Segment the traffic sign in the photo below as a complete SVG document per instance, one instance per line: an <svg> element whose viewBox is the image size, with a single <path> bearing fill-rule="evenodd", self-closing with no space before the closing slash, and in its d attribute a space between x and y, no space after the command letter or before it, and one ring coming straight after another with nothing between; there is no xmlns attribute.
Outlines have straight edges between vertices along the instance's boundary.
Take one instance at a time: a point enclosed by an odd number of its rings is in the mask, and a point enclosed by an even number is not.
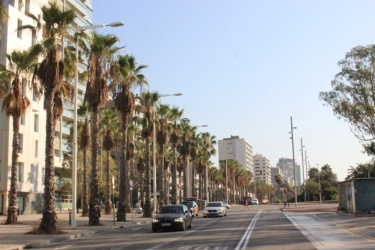
<svg viewBox="0 0 375 250"><path fill-rule="evenodd" d="M281 187L284 187L282 188L286 187L286 184L281 184Z"/></svg>

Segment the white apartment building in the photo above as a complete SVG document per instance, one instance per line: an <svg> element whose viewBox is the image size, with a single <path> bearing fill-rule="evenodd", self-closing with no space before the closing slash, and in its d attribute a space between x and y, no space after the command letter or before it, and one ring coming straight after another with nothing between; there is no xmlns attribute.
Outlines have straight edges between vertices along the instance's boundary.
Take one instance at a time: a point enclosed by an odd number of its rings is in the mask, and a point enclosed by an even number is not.
<svg viewBox="0 0 375 250"><path fill-rule="evenodd" d="M237 160L241 165L243 170L253 171L253 149L251 144L246 140L237 136L232 136L229 138L224 138L223 140L219 140L218 142L219 160L232 159Z"/></svg>
<svg viewBox="0 0 375 250"><path fill-rule="evenodd" d="M42 208L43 182L45 158L45 124L46 116L43 106L43 97L38 100L35 95L26 85L31 80L30 76L25 76L22 78L24 95L27 96L31 103L25 114L21 119L20 134L20 146L18 180L18 206L21 213L40 213ZM0 31L0 64L8 66L5 55L10 53L14 50L23 50L28 48L36 42L41 40L42 34L36 34L28 30L17 31L17 27L24 25L30 25L35 26L34 21L25 15L27 11L38 17L42 17L41 7L47 5L49 0L2 0L3 4L8 10L9 18ZM7 214L8 194L10 186L10 173L12 146L12 137L13 133L12 122L12 118L6 116L4 112L0 112L0 148L2 149L0 153L0 214ZM70 134L70 127L67 123L73 119L72 103L65 99L63 116L56 126L55 143L55 166L58 170L62 165L64 151L71 151L67 146L68 135ZM56 2L63 8L68 9L75 8L77 17L76 24L80 26L91 25L92 21L92 4L91 0L57 0ZM79 99L82 100L82 91L85 88L83 84L79 84L80 91L81 95ZM66 39L63 44L71 43ZM75 31L72 29L69 31L73 34Z"/></svg>
<svg viewBox="0 0 375 250"><path fill-rule="evenodd" d="M261 154L257 154L253 156L254 170L253 169L254 178L260 180L261 180L267 184L267 185L271 185L272 183L271 170L270 163L269 159L264 156Z"/></svg>

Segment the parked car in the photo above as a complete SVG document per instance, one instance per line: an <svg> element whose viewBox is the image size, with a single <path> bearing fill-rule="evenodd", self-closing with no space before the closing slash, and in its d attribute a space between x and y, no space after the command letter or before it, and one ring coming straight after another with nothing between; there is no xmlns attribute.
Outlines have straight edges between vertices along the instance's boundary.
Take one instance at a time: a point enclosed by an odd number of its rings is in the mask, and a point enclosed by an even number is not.
<svg viewBox="0 0 375 250"><path fill-rule="evenodd" d="M257 198L252 198L251 200L251 204L254 205L259 205L259 202Z"/></svg>
<svg viewBox="0 0 375 250"><path fill-rule="evenodd" d="M223 201L223 205L228 209L232 208L231 207L231 205L225 201Z"/></svg>
<svg viewBox="0 0 375 250"><path fill-rule="evenodd" d="M221 201L217 201L213 202L208 202L208 203L204 209L203 212L203 217L214 216L220 216L222 217L227 215L227 209Z"/></svg>
<svg viewBox="0 0 375 250"><path fill-rule="evenodd" d="M186 205L191 212L193 216L198 216L199 210L197 203L194 201L188 200L186 200L181 203L185 205Z"/></svg>
<svg viewBox="0 0 375 250"><path fill-rule="evenodd" d="M186 205L181 204L179 205L168 205L161 207L160 211L154 217L152 223L152 232L156 232L160 229L171 229L184 231L188 228L192 227L193 216Z"/></svg>

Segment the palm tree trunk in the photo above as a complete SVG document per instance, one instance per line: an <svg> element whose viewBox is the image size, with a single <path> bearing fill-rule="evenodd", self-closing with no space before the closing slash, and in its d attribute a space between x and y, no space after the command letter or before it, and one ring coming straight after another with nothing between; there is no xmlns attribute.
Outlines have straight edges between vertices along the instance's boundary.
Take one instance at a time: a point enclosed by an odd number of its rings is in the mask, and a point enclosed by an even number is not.
<svg viewBox="0 0 375 250"><path fill-rule="evenodd" d="M146 136L146 148L145 152L146 156L145 155L146 160L145 179L145 199L144 212L143 217L151 217L152 213L151 208L150 186L150 143L149 138L150 137Z"/></svg>
<svg viewBox="0 0 375 250"><path fill-rule="evenodd" d="M163 152L160 152L160 164L158 169L157 181L158 185L157 186L157 190L159 190L159 204L164 204L164 198L163 181L163 175L164 171L163 166L164 159ZM161 145L160 145L161 147L163 146Z"/></svg>
<svg viewBox="0 0 375 250"><path fill-rule="evenodd" d="M82 216L85 217L89 215L89 211L88 210L89 206L88 201L88 191L87 178L88 171L87 156L87 149L83 150L83 181L82 185L83 191L83 201Z"/></svg>
<svg viewBox="0 0 375 250"><path fill-rule="evenodd" d="M126 206L127 178L126 174L127 172L127 168L126 164L127 164L126 158L127 136L127 126L128 122L127 121L128 117L126 116L122 116L122 134L121 147L120 166L119 187L119 197L118 208L116 216L117 217L117 221L126 221Z"/></svg>
<svg viewBox="0 0 375 250"><path fill-rule="evenodd" d="M17 178L18 168L19 146L19 133L20 121L20 117L15 116L14 118L13 116L13 127L12 150L12 156L11 175L11 179L9 197L9 204L7 218L5 224L17 224L18 219L18 215L17 210L18 210L17 191Z"/></svg>
<svg viewBox="0 0 375 250"><path fill-rule="evenodd" d="M109 165L110 159L110 153L108 150L106 153L106 195L105 210L105 214L107 215L112 213L112 209L111 192L111 187L110 170L110 163Z"/></svg>
<svg viewBox="0 0 375 250"><path fill-rule="evenodd" d="M177 163L176 152L176 148L177 147L173 146L173 162L171 172L172 170L172 191L171 204L177 204L177 182L176 184L177 176L177 169L176 165Z"/></svg>
<svg viewBox="0 0 375 250"><path fill-rule="evenodd" d="M99 115L99 105L93 109L92 126L91 125L92 131L92 161L91 178L90 189L91 193L90 197L89 218L89 225L95 226L100 224L100 210L101 202L99 193L98 172L98 139Z"/></svg>
<svg viewBox="0 0 375 250"><path fill-rule="evenodd" d="M51 233L56 232L57 228L57 220L55 198L55 184L54 179L55 175L54 156L54 149L55 127L56 122L54 118L54 92L51 87L45 91L45 97L46 121L46 137L45 160L44 190L44 196L43 216L41 222L39 226L39 231L46 233Z"/></svg>

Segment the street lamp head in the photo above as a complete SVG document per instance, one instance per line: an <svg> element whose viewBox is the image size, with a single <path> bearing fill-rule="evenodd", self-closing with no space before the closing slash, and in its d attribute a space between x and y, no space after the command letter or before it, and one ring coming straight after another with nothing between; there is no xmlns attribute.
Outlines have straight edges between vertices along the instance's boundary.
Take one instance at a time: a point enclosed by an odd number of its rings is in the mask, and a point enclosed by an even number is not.
<svg viewBox="0 0 375 250"><path fill-rule="evenodd" d="M115 27L123 26L125 24L122 22L114 22L109 24L108 25L108 26Z"/></svg>
<svg viewBox="0 0 375 250"><path fill-rule="evenodd" d="M171 95L175 96L180 96L184 94L181 93L176 93Z"/></svg>

